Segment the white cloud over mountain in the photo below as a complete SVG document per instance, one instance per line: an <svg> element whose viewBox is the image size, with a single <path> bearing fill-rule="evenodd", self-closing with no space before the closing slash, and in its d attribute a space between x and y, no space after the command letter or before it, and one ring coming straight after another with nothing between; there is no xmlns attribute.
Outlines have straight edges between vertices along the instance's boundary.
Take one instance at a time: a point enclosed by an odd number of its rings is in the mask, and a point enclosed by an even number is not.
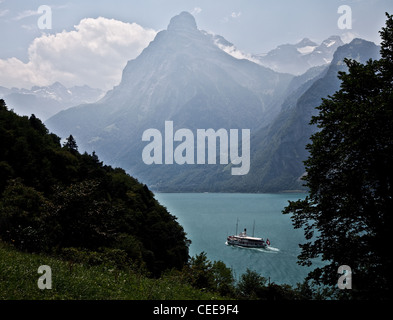
<svg viewBox="0 0 393 320"><path fill-rule="evenodd" d="M0 59L0 74L4 76L0 78L0 86L11 87L23 87L28 88L34 85L49 85L57 80L67 86L81 85L85 84L106 90L111 88L120 82L122 71L127 61L138 56L145 47L152 41L156 34L155 30L145 28L135 23L127 23L116 20L100 17L95 19L89 18L81 20L79 24L74 26L74 30L53 34L44 34L34 40L28 48L28 61L24 62L16 58Z"/></svg>

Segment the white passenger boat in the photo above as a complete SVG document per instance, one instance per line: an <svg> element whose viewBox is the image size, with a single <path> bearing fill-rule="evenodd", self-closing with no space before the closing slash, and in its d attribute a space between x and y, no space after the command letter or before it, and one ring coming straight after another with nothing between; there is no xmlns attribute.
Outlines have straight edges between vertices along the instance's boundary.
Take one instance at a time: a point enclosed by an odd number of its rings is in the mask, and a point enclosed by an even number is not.
<svg viewBox="0 0 393 320"><path fill-rule="evenodd" d="M269 239L266 239L266 241L262 238L247 235L246 229L244 229L244 231L238 234L229 236L227 238L227 244L237 246L251 248L265 248L270 245L270 243ZM237 229L238 223L236 226L236 232L237 234Z"/></svg>

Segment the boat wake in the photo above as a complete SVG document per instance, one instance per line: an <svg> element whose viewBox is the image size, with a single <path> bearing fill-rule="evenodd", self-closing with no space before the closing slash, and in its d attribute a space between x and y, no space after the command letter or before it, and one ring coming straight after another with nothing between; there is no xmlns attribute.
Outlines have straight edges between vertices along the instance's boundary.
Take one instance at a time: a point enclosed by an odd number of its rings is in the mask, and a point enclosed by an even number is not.
<svg viewBox="0 0 393 320"><path fill-rule="evenodd" d="M229 242L225 242L225 245L242 249L244 249L256 251L268 253L277 253L281 250L279 248L275 248L275 247L268 246L265 248L253 248L240 246L236 245L231 245L227 243Z"/></svg>
<svg viewBox="0 0 393 320"><path fill-rule="evenodd" d="M277 248L272 247L268 246L265 248L250 248L250 249L266 253L278 253L280 250Z"/></svg>

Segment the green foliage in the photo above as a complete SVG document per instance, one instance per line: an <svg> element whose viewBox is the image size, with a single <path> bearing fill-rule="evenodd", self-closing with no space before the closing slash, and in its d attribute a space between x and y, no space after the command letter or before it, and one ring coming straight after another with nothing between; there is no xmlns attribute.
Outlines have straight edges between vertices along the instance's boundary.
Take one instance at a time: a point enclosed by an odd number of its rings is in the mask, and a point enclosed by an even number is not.
<svg viewBox="0 0 393 320"><path fill-rule="evenodd" d="M127 253L123 250L103 247L104 248L99 248L95 251L85 249L73 248L65 248L61 250L60 257L64 260L69 261L71 266L75 263L80 263L85 264L91 266L96 266L100 265L105 266L109 268L114 268L120 270L126 270L130 268L130 266L132 270L138 270L137 266L135 266L132 260L128 257Z"/></svg>
<svg viewBox="0 0 393 320"><path fill-rule="evenodd" d="M290 203L283 213L294 213L292 218L295 228L304 228L307 243L301 245L302 250L298 260L303 265L311 265L311 259L320 256L329 263L325 267L315 269L308 277L329 286L336 286L338 277L337 272L339 265L350 265L354 279L351 294L353 298L362 298L382 299L387 298L392 289L392 256L385 246L391 242L393 195L392 189L393 179L393 142L392 138L393 118L393 94L392 90L393 78L393 16L387 14L386 26L381 33L382 38L381 59L377 61L370 60L365 64L346 59L348 73L340 72L341 89L322 103L319 107L319 115L312 118L312 124L317 124L320 130L311 137L312 143L307 146L311 156L305 162L307 173L304 179L310 192L306 199Z"/></svg>
<svg viewBox="0 0 393 320"><path fill-rule="evenodd" d="M215 261L213 262L212 271L214 279L214 291L215 291L221 294L219 295L226 296L230 296L233 294L234 290L235 279L234 279L232 270L226 266L224 262L220 261Z"/></svg>
<svg viewBox="0 0 393 320"><path fill-rule="evenodd" d="M257 298L265 295L264 291L268 290L267 289L266 285L267 279L263 277L256 272L249 269L247 269L245 274L242 274L239 282L237 287L240 297L247 299L257 299Z"/></svg>
<svg viewBox="0 0 393 320"><path fill-rule="evenodd" d="M0 230L3 240L13 243L15 246L32 251L36 250L41 251L45 245L47 238L45 231L44 219L48 216L51 208L51 204L41 193L30 187L25 186L18 180L13 180L3 193L0 205Z"/></svg>
<svg viewBox="0 0 393 320"><path fill-rule="evenodd" d="M204 289L208 290L214 288L214 276L212 270L212 263L208 260L205 252L203 252L190 259L188 277L189 275L189 280L188 280L191 284L193 286L200 289Z"/></svg>
<svg viewBox="0 0 393 320"><path fill-rule="evenodd" d="M188 259L188 250L189 242L183 229L172 215L156 201L148 188L127 174L124 170L103 165L96 154L79 153L75 139L70 135L62 148L60 138L53 134L49 134L42 122L33 115L29 118L19 116L8 110L4 101L0 101L0 237L20 249L35 252L59 253L68 248L80 248L77 250L90 250L92 254L104 248L118 254L120 259L132 260L134 265L146 267L155 277L168 268L181 269Z"/></svg>
<svg viewBox="0 0 393 320"><path fill-rule="evenodd" d="M335 297L323 289L310 285L306 282L294 288L285 284L281 285L266 283L266 279L255 272L248 270L236 284L232 275L232 270L226 267L224 263L220 261L211 262L207 259L205 252L190 259L190 264L182 270L167 270L157 279L149 278L147 270L134 264L122 249L99 248L95 251L82 248L64 248L56 257L40 254L22 253L11 246L0 241L0 299L14 300L19 299L68 299L87 300L103 299L107 300L116 299L153 299L166 300L170 299L183 300L247 299L256 300L317 300ZM52 270L52 290L38 290L37 285L38 275L37 270L40 265L49 265ZM210 287L198 288L199 282L190 283L195 279L192 273L199 275L202 269L214 276L209 278Z"/></svg>
<svg viewBox="0 0 393 320"><path fill-rule="evenodd" d="M181 277L188 283L194 287L206 291L216 292L223 296L234 296L234 285L235 281L232 270L226 266L224 262L220 261L216 261L212 262L208 260L205 252L201 252L200 254L190 258L188 265L183 268Z"/></svg>
<svg viewBox="0 0 393 320"><path fill-rule="evenodd" d="M332 292L327 289L314 284L310 285L307 281L301 284L297 284L296 288L286 284L279 285L274 283L270 283L266 278L254 271L247 269L245 273L241 275L238 281L235 280L232 270L226 266L224 262L220 261L210 261L207 257L205 252L190 258L188 265L184 267L182 271L173 270L166 273L164 277L177 279L183 283L189 284L193 287L202 291L216 293L223 297L234 299L249 300L316 300L333 299L337 297L336 292Z"/></svg>
<svg viewBox="0 0 393 320"><path fill-rule="evenodd" d="M69 254L69 258L79 257L81 263L68 259L64 260L40 254L23 253L0 241L0 300L148 300L152 299L163 300L213 300L222 298L215 293L206 292L196 289L174 277L164 277L157 279L147 277L133 269L127 268L117 268L118 260L115 264L113 259L118 259L119 255L113 250L96 252L74 249L65 250L63 255ZM47 265L52 268L52 290L40 290L37 286L37 281L40 276L37 272L38 266ZM86 259L91 260L88 265Z"/></svg>

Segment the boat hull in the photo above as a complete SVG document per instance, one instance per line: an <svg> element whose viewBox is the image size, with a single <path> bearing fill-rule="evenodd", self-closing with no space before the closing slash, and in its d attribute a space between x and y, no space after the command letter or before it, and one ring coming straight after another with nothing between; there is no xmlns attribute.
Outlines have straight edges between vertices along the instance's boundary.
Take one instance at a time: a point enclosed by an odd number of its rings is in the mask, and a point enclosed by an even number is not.
<svg viewBox="0 0 393 320"><path fill-rule="evenodd" d="M266 248L267 246L268 245L264 242L253 243L246 240L230 239L228 237L227 242L227 244L230 245L243 247L248 248Z"/></svg>

